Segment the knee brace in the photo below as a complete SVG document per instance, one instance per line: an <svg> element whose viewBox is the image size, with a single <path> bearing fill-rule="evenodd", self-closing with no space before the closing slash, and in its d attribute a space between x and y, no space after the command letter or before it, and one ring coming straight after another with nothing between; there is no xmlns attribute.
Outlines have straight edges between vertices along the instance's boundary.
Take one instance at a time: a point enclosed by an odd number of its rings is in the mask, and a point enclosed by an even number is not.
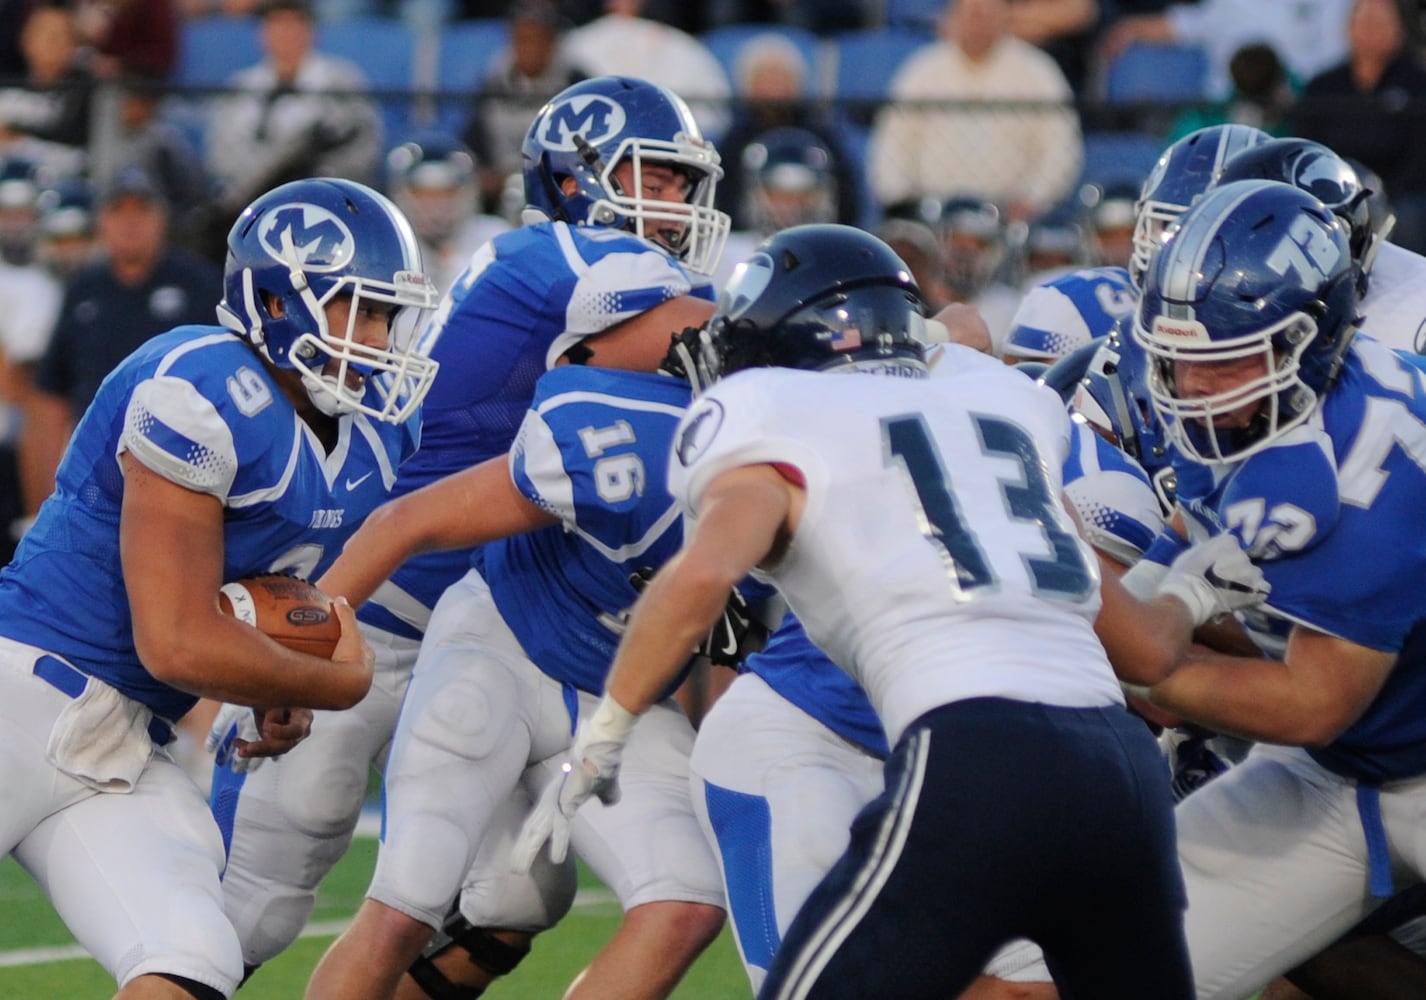
<svg viewBox="0 0 1426 1000"><path fill-rule="evenodd" d="M474 927L456 909L448 916L444 925L409 970L413 979L432 1000L474 1000L482 995L484 987L473 987L454 983L433 963L432 958L453 945L463 949L475 965L496 977L506 975L516 967L529 952L529 947L513 945L497 938L486 929Z"/></svg>

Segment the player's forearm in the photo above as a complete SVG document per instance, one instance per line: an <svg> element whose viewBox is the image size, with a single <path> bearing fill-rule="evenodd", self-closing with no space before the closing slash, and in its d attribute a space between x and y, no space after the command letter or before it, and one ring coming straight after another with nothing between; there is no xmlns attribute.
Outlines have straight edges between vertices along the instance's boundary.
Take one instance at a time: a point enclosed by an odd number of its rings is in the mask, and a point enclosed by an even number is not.
<svg viewBox="0 0 1426 1000"><path fill-rule="evenodd" d="M1327 743L1336 733L1322 727L1323 717L1303 694L1299 683L1288 666L1281 661L1238 657L1196 650L1188 655L1168 677L1149 688L1149 702L1182 718L1214 730L1254 741L1304 746Z"/></svg>
<svg viewBox="0 0 1426 1000"><path fill-rule="evenodd" d="M685 551L670 562L654 577L636 605L606 681L606 690L624 709L637 714L648 710L673 681L701 640L720 617L732 583L723 581L723 575L709 576L690 563Z"/></svg>

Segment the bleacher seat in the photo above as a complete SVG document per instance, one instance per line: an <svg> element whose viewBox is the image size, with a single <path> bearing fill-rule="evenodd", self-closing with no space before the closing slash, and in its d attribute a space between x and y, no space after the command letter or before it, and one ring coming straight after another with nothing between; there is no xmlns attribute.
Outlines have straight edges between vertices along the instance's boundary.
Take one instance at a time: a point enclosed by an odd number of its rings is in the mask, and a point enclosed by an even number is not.
<svg viewBox="0 0 1426 1000"><path fill-rule="evenodd" d="M378 103L385 126L387 144L391 145L404 140L415 127L415 110L404 93L415 89L418 82L415 74L417 37L412 28L397 18L377 16L361 16L318 25L314 46L317 50L349 60L363 72Z"/></svg>
<svg viewBox="0 0 1426 1000"><path fill-rule="evenodd" d="M1160 102L1194 102L1203 99L1207 68L1207 57L1200 47L1185 45L1134 43L1124 50L1108 67L1104 81L1104 95L1107 102L1117 104Z"/></svg>
<svg viewBox="0 0 1426 1000"><path fill-rule="evenodd" d="M821 96L826 89L823 83L824 41L817 35L803 28L771 24L737 24L711 29L698 36L723 67L735 92L739 89L735 73L738 56L747 42L761 35L775 33L784 36L796 46L803 57L808 69L807 92L810 96Z"/></svg>
<svg viewBox="0 0 1426 1000"><path fill-rule="evenodd" d="M876 102L887 98L892 81L900 67L912 53L927 44L926 37L918 33L892 29L870 29L840 34L835 38L836 62L834 97L845 102ZM863 123L871 120L871 107L847 107L848 116Z"/></svg>
<svg viewBox="0 0 1426 1000"><path fill-rule="evenodd" d="M178 58L172 79L176 85L191 87L214 87L223 85L233 73L257 62L262 58L257 18L253 17L210 16L186 19L180 29Z"/></svg>
<svg viewBox="0 0 1426 1000"><path fill-rule="evenodd" d="M1132 131L1089 131L1084 134L1084 165L1081 179L1082 183L1095 183L1103 186L1119 182L1141 184L1153 168L1166 143L1152 134Z"/></svg>
<svg viewBox="0 0 1426 1000"><path fill-rule="evenodd" d="M470 97L477 93L496 55L509 43L508 23L503 19L474 19L451 23L441 30L436 58L435 86L438 92L446 96L437 107L436 119L441 128L458 135L470 112L471 102ZM466 95L464 100L453 98L454 93Z"/></svg>

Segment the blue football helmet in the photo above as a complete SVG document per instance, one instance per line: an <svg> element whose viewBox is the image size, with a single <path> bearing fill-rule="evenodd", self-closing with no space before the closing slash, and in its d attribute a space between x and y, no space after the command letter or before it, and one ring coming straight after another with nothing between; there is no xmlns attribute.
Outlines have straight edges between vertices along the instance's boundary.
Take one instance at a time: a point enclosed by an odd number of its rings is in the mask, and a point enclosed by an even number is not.
<svg viewBox="0 0 1426 1000"><path fill-rule="evenodd" d="M1209 463L1234 462L1260 451L1309 418L1336 377L1355 330L1357 304L1356 273L1345 228L1330 210L1305 191L1277 181L1241 181L1216 187L1182 217L1176 232L1153 262L1132 331L1149 356L1148 387L1168 439L1191 459ZM1260 372L1221 389L1222 382L1195 377L1199 391L1187 383L1195 365L1246 363L1255 359Z"/></svg>
<svg viewBox="0 0 1426 1000"><path fill-rule="evenodd" d="M477 164L473 152L463 143L444 132L431 131L422 133L392 149L387 155L387 189L393 200L406 215L418 236L432 246L443 246L478 210Z"/></svg>
<svg viewBox="0 0 1426 1000"><path fill-rule="evenodd" d="M344 179L324 178L289 182L259 197L244 210L229 232L223 298L217 309L221 324L249 341L274 368L298 371L312 403L329 416L356 411L392 423L401 423L415 411L429 388L438 366L428 356L430 346L410 312L433 309L438 298L433 282L423 273L417 239L405 217L388 198L361 184ZM353 338L359 310L373 302L395 307L389 327L392 336L386 349L363 345ZM346 330L330 331L324 307L337 295L352 295L350 317Z"/></svg>
<svg viewBox="0 0 1426 1000"><path fill-rule="evenodd" d="M747 221L753 229L766 236L796 225L837 222L837 191L836 163L832 153L815 134L801 128L781 127L763 133L745 147L741 162Z"/></svg>
<svg viewBox="0 0 1426 1000"><path fill-rule="evenodd" d="M1290 184L1310 193L1336 214L1347 228L1352 256L1360 268L1359 293L1365 293L1367 277L1380 245L1374 230L1368 191L1352 166L1327 146L1302 138L1279 138L1251 147L1233 156L1225 165L1217 183L1223 184L1241 180L1272 180Z"/></svg>
<svg viewBox="0 0 1426 1000"><path fill-rule="evenodd" d="M1140 288L1154 253L1164 241L1169 226L1215 183L1228 160L1241 151L1273 138L1265 131L1247 125L1227 124L1201 128L1174 142L1162 154L1141 189L1136 211L1133 253L1129 265L1130 276Z"/></svg>
<svg viewBox="0 0 1426 1000"><path fill-rule="evenodd" d="M685 102L667 89L635 78L603 76L577 83L560 92L537 113L522 147L523 172L528 219L549 219L580 225L626 229L657 244L693 271L707 276L715 270L729 231L730 217L713 207L716 183L723 175L719 154L703 137ZM645 163L672 167L687 180L688 188L682 203L643 197L642 167ZM632 160L634 191L623 191L613 172L626 160ZM567 179L574 182L572 192L564 190Z"/></svg>
<svg viewBox="0 0 1426 1000"><path fill-rule="evenodd" d="M818 224L790 228L765 240L747 260L737 266L703 335L697 377L704 384L745 368L773 366L815 370L857 370L915 376L924 376L925 306L907 266L882 240L857 228L838 224Z"/></svg>

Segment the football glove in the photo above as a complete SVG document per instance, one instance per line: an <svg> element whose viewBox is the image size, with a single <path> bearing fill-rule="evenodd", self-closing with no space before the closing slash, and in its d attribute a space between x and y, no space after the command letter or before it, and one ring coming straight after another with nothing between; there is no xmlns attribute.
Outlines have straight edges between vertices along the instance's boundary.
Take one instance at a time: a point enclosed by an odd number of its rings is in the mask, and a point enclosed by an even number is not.
<svg viewBox="0 0 1426 1000"><path fill-rule="evenodd" d="M1174 559L1158 588L1158 593L1171 595L1182 601L1190 610L1196 627L1218 616L1258 605L1269 595L1271 588L1260 568L1253 564L1232 532L1225 532L1193 546Z"/></svg>
<svg viewBox="0 0 1426 1000"><path fill-rule="evenodd" d="M518 835L511 854L512 869L519 874L527 873L542 846L548 841L550 860L557 864L565 859L570 838L570 824L576 810L593 796L606 805L616 804L620 797L618 775L625 743L637 718L606 694L592 716L580 724L567 759L562 763L560 775L546 786Z"/></svg>
<svg viewBox="0 0 1426 1000"><path fill-rule="evenodd" d="M748 655L762 648L768 636L768 629L751 611L745 597L735 588L731 592L722 614L703 641L697 651L715 665L735 667Z"/></svg>

